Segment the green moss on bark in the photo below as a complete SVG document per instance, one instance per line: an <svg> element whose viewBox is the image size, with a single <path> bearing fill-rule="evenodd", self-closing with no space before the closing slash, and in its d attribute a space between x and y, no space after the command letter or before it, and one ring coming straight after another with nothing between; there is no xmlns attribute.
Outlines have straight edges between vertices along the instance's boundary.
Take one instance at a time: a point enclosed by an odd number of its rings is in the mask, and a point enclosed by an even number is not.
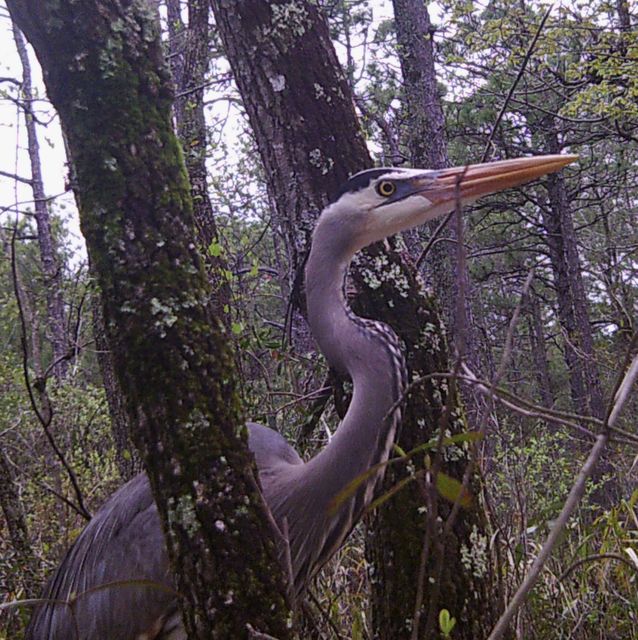
<svg viewBox="0 0 638 640"><path fill-rule="evenodd" d="M234 376L230 341L209 307L210 292L195 245L190 191L181 153L170 122L171 93L153 11L145 1L67 0L15 0L8 2L11 13L33 45L43 67L49 96L60 114L74 164L83 233L86 237L91 263L102 290L106 331L135 429L133 439L142 452L166 532L171 559L176 570L178 590L185 596L185 621L192 638L246 637L248 625L281 638L289 637L284 588L266 513L258 491L252 462L245 446L246 436Z"/></svg>

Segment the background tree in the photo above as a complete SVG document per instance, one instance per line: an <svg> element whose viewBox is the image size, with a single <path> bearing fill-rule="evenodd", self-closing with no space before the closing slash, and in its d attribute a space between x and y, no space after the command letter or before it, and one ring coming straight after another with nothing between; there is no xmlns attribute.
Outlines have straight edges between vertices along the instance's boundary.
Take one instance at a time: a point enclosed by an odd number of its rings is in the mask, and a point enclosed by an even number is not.
<svg viewBox="0 0 638 640"><path fill-rule="evenodd" d="M312 3L272 3L238 2L224 5L213 3L217 24L243 100L266 169L267 182L276 205L277 216L295 265L300 263L307 239L299 230L310 229L319 212L347 176L371 164L353 111L350 91L341 72L323 20ZM450 515L450 508L439 499L435 487L415 482L381 508L368 530L368 545L373 581L373 636L387 638L410 637L413 624L420 637L429 637L437 623L440 603L445 602L462 623L468 638L488 628L491 612L486 584L490 578L488 571L480 575L462 566L460 548L471 544L470 535L483 536L483 523L479 508L448 519L446 537L439 523ZM446 369L445 339L432 301L424 295L412 271L403 264L395 244L391 250L375 246L356 260L352 275L359 292L354 304L358 312L389 322L406 344L411 375L416 376ZM446 411L447 387L434 382L410 397L399 442L406 452L436 436L438 427L454 434L466 430L463 421L446 413L455 410L452 397ZM462 478L466 456L460 448L456 462L442 462L441 476ZM386 491L406 479L406 468L391 474ZM264 34L257 49L249 36L253 32ZM428 517L422 516L423 490L428 496ZM299 59L320 61L318 65L299 67ZM475 616L478 605L483 615ZM422 326L432 327L423 333Z"/></svg>

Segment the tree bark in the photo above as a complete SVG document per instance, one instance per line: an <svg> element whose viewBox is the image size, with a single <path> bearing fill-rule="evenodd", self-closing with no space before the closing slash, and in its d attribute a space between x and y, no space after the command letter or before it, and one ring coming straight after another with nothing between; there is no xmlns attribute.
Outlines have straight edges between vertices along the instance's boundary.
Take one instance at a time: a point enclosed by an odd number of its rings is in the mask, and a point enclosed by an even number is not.
<svg viewBox="0 0 638 640"><path fill-rule="evenodd" d="M52 372L56 379L62 379L66 374L70 355L64 305L61 269L54 244L52 233L50 215L43 182L40 158L39 143L37 135L35 118L32 110L34 103L30 64L24 39L18 28L13 24L13 35L22 68L23 77L21 91L24 104L24 113L26 125L28 148L31 170L31 184L34 200L34 207L40 257L44 279L44 287L47 304L47 332L52 348Z"/></svg>
<svg viewBox="0 0 638 640"><path fill-rule="evenodd" d="M115 370L111 348L104 324L101 296L97 292L92 304L93 328L93 335L95 342L97 357L108 406L111 423L111 432L115 446L116 454L116 463L122 480L127 481L144 469L140 456L131 439L133 430L126 404L126 398Z"/></svg>
<svg viewBox="0 0 638 640"><path fill-rule="evenodd" d="M233 0L222 2L212 1L213 13L265 166L268 188L277 209L277 223L282 227L294 263L300 267L310 232L319 213L348 175L372 165L353 108L352 95L336 58L326 25L313 2L267 2L263 0ZM482 597L483 577L476 579L474 566L463 566L461 548L478 551L484 526L480 509L460 513L448 539L436 538L436 551L430 555L423 581L418 578L420 553L426 533L440 514L444 519L450 509L434 495L432 513L427 519L419 512L424 500L416 482L384 504L372 528L374 535L373 578L381 589L395 579L401 602L391 611L380 611L381 601L374 601L375 615L390 617L394 624L385 637L396 639L410 637L410 628L419 589L427 594L418 608L423 630L438 614L439 608L447 607L459 622L460 639L486 636L484 624L488 607ZM351 272L359 293L353 306L358 313L388 322L405 342L410 377L448 368L444 334L433 301L425 295L414 273L405 265L396 249L377 245L358 255ZM446 386L430 381L410 396L399 443L405 450L428 441L437 431L447 396ZM459 449L459 458L442 466L445 472L460 479L467 460L465 452ZM455 413L447 425L452 433L466 428ZM396 548L402 551L396 558L391 555ZM438 631L432 627L428 633L432 638ZM302 300L294 301L301 309Z"/></svg>
<svg viewBox="0 0 638 640"><path fill-rule="evenodd" d="M172 66L178 92L174 105L177 132L184 154L185 162L190 181L195 225L208 276L213 290L213 302L216 314L229 328L231 292L227 275L227 259L219 252L211 249L220 242L212 204L208 193L206 159L208 137L204 111L204 87L210 60L211 35L209 26L210 0L188 0L188 29L184 32L184 24L175 16L172 23L177 27L170 41L183 44L183 51L174 50L176 63Z"/></svg>
<svg viewBox="0 0 638 640"><path fill-rule="evenodd" d="M433 38L435 30L431 22L426 3L421 0L393 0L399 57L404 83L403 87L406 103L408 134L407 139L411 160L415 165L433 169L439 169L449 166L444 116L439 95L434 60L434 43Z"/></svg>
<svg viewBox="0 0 638 640"><path fill-rule="evenodd" d="M182 0L166 0L168 40L168 52L171 72L174 84L177 89L181 89L184 82L184 62L186 46L185 42L187 37L186 27L182 19L181 10ZM178 121L182 118L181 107L184 101L176 100L173 106L176 117Z"/></svg>
<svg viewBox="0 0 638 640"><path fill-rule="evenodd" d="M570 382L574 409L581 412L584 407L589 414L600 419L604 418L605 409L599 373L595 357L592 333L575 231L567 193L564 172L548 175L546 180L549 207L543 209L544 223L547 230L547 240L556 284L559 318L565 334L564 346L565 358L570 374ZM560 153L560 145L555 127L551 124L545 132L548 153Z"/></svg>
<svg viewBox="0 0 638 640"><path fill-rule="evenodd" d="M403 79L402 89L406 123L404 137L409 149L411 166L432 169L441 169L449 166L444 114L439 96L434 59L434 29L425 3L421 0L393 0L398 53ZM432 246L427 257L427 266L424 276L433 289L442 309L443 315L450 334L454 333L458 323L456 301L457 282L455 265L456 250L454 229L449 225L440 232L440 237L445 240ZM418 231L408 232L408 244L414 255L420 254ZM437 229L441 221L436 219L426 225L431 234ZM467 321L460 324L468 328Z"/></svg>
<svg viewBox="0 0 638 640"><path fill-rule="evenodd" d="M276 206L276 223L289 243L288 249L294 272L302 265L317 215L349 175L372 165L356 118L350 92L330 41L326 24L318 19L317 8L306 2L246 2L239 0L225 2L211 1L218 29L256 139L264 166L269 194ZM305 119L311 113L313 121L311 126Z"/></svg>
<svg viewBox="0 0 638 640"><path fill-rule="evenodd" d="M412 166L437 169L449 166L444 115L438 88L435 65L434 30L426 4L421 0L393 0L398 54L402 71L407 125L406 136ZM397 501L394 513L391 505L379 514L376 529L376 544L368 544L369 556L377 560L375 564L386 568L383 580L372 582L374 636L385 639L400 637L406 633L405 620L410 620L418 626L411 637L427 637L436 632L432 602L423 607L426 616L415 613L414 600L403 597L410 584L418 585L424 542L435 530L436 526L425 533L416 526L411 529L421 535L421 540L414 539L411 551L406 551L404 538L396 532L424 499L416 486L409 500ZM478 355L479 336L473 325L468 293L459 307L460 280L470 283L467 268L459 272L457 256L457 232L451 224L440 234L449 241L434 244L427 259L426 276L432 283L450 334L459 338L459 344L463 346L463 357L475 371L481 371ZM470 634L487 627L496 608L490 606L491 576L486 572L472 578L477 597L483 601L480 607L482 618L476 617L474 630L467 629ZM466 422L459 414L451 431L467 431L467 424L477 424L481 400L470 388L464 396L468 418ZM425 407L419 407L426 414L410 416L414 423L426 416L429 424L441 424L441 413L426 408L436 406L435 398L429 397ZM449 369L446 348L442 353L428 355L430 371ZM423 433L409 428L402 434L401 445L408 450L418 445ZM442 336L446 332L434 309L430 320ZM385 489L390 489L400 478L390 468ZM448 465L456 474L463 473L463 463ZM443 600L458 611L462 601ZM442 552L438 540L433 546L432 557ZM439 225L440 221L433 221L427 225L432 234ZM430 598L436 593L437 585L428 589ZM455 396L450 405L455 407L460 400ZM396 566L402 567L401 571L391 570ZM434 579L447 578L442 573ZM450 591L450 585L444 586L443 590ZM408 433L418 435L414 440ZM452 544L460 544L458 537Z"/></svg>
<svg viewBox="0 0 638 640"><path fill-rule="evenodd" d="M619 30L623 36L628 35L631 29L631 15L629 9L629 5L627 0L616 0L616 11L618 16L619 26Z"/></svg>
<svg viewBox="0 0 638 640"><path fill-rule="evenodd" d="M393 0L399 58L401 65L408 124L406 134L412 166L438 169L450 166L448 154L444 115L438 87L435 65L434 36L435 30L430 19L426 3L421 0ZM482 339L473 317L470 292L470 275L466 266L461 273L457 256L457 232L454 224L450 224L440 232L441 242L436 242L430 249L430 253L426 258L425 280L433 286L449 336L463 346L463 357L474 371L480 372L484 369L479 355ZM468 424L477 424L483 402L481 396L472 389L464 389L463 397L468 415ZM435 220L427 224L429 231L434 234L441 220ZM465 283L465 297L459 306L460 283L463 279Z"/></svg>
<svg viewBox="0 0 638 640"><path fill-rule="evenodd" d="M546 344L540 305L538 300L533 291L530 291L528 307L529 311L528 324L530 341L530 345L540 398L543 406L548 407L554 407L554 398L545 344Z"/></svg>
<svg viewBox="0 0 638 640"><path fill-rule="evenodd" d="M134 429L133 438L143 456L160 514L182 604L184 622L190 638L247 638L249 628L281 638L290 637L283 580L267 511L260 494L242 420L228 339L210 308L210 293L194 241L192 207L184 164L170 124L171 95L154 13L146 2L103 0L8 0L9 11L35 48L43 70L48 93L60 116L77 173L77 188L82 228L103 298L105 328Z"/></svg>

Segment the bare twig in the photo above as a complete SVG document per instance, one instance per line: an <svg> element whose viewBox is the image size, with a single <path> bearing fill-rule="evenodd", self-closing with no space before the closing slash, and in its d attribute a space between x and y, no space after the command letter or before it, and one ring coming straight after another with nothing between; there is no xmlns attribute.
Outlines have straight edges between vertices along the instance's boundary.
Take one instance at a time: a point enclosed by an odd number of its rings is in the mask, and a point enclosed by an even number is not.
<svg viewBox="0 0 638 640"><path fill-rule="evenodd" d="M490 153L491 144L497 129L513 96L515 90L523 75L539 37L554 5L550 4L540 23L534 36L527 50L524 58L518 72L517 76L512 84L495 122L490 132L481 160L481 162L486 162L489 157Z"/></svg>
<svg viewBox="0 0 638 640"><path fill-rule="evenodd" d="M7 172L0 170L0 176L2 176L30 185L32 184L32 180L28 178L25 178L16 174Z"/></svg>
<svg viewBox="0 0 638 640"><path fill-rule="evenodd" d="M329 397L329 393L332 387L327 386L323 386L320 388L312 391L306 394L299 396L276 409L275 413L279 413L286 410L292 406L302 403L308 400L319 398L323 398L327 393Z"/></svg>
<svg viewBox="0 0 638 640"><path fill-rule="evenodd" d="M363 116L376 123L384 135L394 164L399 160L405 159L399 148L398 142L389 124L382 115L367 108L364 100L360 97L355 95L355 103L357 107L361 112Z"/></svg>
<svg viewBox="0 0 638 640"><path fill-rule="evenodd" d="M609 436L608 431L599 435L568 496L561 512L554 524L541 550L532 565L526 577L495 626L487 640L497 640L503 637L508 628L511 621L535 584L543 567L549 558L555 546L562 534L563 530L585 491L586 481L594 470L599 458L607 443Z"/></svg>
<svg viewBox="0 0 638 640"><path fill-rule="evenodd" d="M487 396L492 395L504 405L522 415L529 417L540 418L548 422L568 427L594 440L597 434L578 423L586 423L599 427L603 425L603 421L595 417L560 411L541 406L512 393L501 387L494 388L490 382L478 378L464 362L463 369L465 373L457 375L457 379L468 384L475 385L481 393ZM412 391L429 380L439 378L450 379L454 375L449 372L433 372L414 379L409 383L401 397L386 414L386 420L397 407L401 405ZM610 431L625 439L624 444L638 445L638 436L614 426L609 426ZM613 440L623 442L620 437Z"/></svg>
<svg viewBox="0 0 638 640"><path fill-rule="evenodd" d="M428 562L428 555L433 549L436 553L435 564L432 577L433 581L429 595L429 601L425 626L423 633L424 637L428 637L433 633L436 622L444 563L447 534L455 521L462 495L468 486L473 466L471 461L467 464L461 489L458 493L450 515L447 519L445 531L440 530L436 486L437 476L443 463L442 448L446 430L457 401L457 377L460 372L466 351L466 314L465 310L467 285L466 248L463 241L464 229L460 188L468 167L457 178L455 186L455 207L453 212L456 224L458 297L457 302L457 325L454 330L457 337L457 355L452 373L443 413L439 419L439 429L434 462L431 469L426 476L428 490L426 495L431 504L428 505L428 526L420 563L419 579L425 579L425 568ZM411 636L411 640L417 640L419 633L424 583L418 584Z"/></svg>
<svg viewBox="0 0 638 640"><path fill-rule="evenodd" d="M629 560L620 554L612 553L602 553L596 554L589 555L575 562L563 572L563 574L557 579L561 582L565 580L571 573L584 564L591 562L595 562L607 559L618 561L625 564L635 572L638 571L638 567Z"/></svg>
<svg viewBox="0 0 638 640"><path fill-rule="evenodd" d="M44 396L47 410L44 416L35 398L29 372L28 363L27 331L18 277L17 263L15 245L17 229L17 224L14 228L11 245L11 264L14 292L20 320L21 332L21 339L23 355L22 361L25 384L32 408L42 427L49 444L65 470L73 487L77 503L73 508L87 520L91 520L91 515L84 503L83 496L76 475L58 446L50 430L53 413L44 386L41 392ZM46 384L44 379L41 384Z"/></svg>
<svg viewBox="0 0 638 640"><path fill-rule="evenodd" d="M427 243L424 248L421 252L416 262L416 270L419 269L423 261L432 247L438 239L442 232L449 222L454 214L454 210L444 217L430 237Z"/></svg>
<svg viewBox="0 0 638 640"><path fill-rule="evenodd" d="M247 622L246 626L249 636L250 640L279 640L273 636L259 631L253 628L251 624Z"/></svg>
<svg viewBox="0 0 638 640"><path fill-rule="evenodd" d="M509 324L508 331L501 360L499 367L492 380L492 387L496 387L502 378L504 374L511 357L511 353L515 328L518 320L523 303L527 296L534 276L534 267L529 272L524 284L520 297Z"/></svg>
<svg viewBox="0 0 638 640"><path fill-rule="evenodd" d="M326 611L313 592L309 590L308 594L310 598L313 602L328 625L332 630L335 638L339 640L344 640L344 637L340 634L338 629L334 622L330 616Z"/></svg>

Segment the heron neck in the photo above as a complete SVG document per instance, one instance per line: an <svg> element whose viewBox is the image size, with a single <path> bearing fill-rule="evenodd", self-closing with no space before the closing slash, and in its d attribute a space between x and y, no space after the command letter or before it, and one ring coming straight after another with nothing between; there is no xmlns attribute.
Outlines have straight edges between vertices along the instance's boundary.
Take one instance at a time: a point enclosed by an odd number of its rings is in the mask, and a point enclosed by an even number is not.
<svg viewBox="0 0 638 640"><path fill-rule="evenodd" d="M397 337L387 325L359 318L348 308L343 291L343 284L350 261L351 255L325 257L311 251L306 272L306 288L309 324L321 350L330 364L339 371L348 373L353 381L353 395L348 411L337 431L325 449L308 464L328 470L331 482L325 487L338 492L349 482L375 464L387 459L396 430L398 415L388 416L403 392L404 364Z"/></svg>
<svg viewBox="0 0 638 640"><path fill-rule="evenodd" d="M361 476L376 464L387 459L395 436L400 416L400 409L393 410L403 391L403 362L397 338L388 326L357 318L347 306L343 292L343 283L352 253L340 253L328 237L318 243L318 228L315 232L314 246L322 249L311 251L306 270L306 295L309 321L314 335L328 361L334 367L351 375L353 382L353 396L345 417L327 446L307 463L286 465L263 479L273 514L278 522L286 521L288 531L289 556L296 590L301 591L315 571L327 561L341 544L373 497L375 488L383 475L384 468L377 469L373 475ZM343 492L357 477L365 478L349 495Z"/></svg>

